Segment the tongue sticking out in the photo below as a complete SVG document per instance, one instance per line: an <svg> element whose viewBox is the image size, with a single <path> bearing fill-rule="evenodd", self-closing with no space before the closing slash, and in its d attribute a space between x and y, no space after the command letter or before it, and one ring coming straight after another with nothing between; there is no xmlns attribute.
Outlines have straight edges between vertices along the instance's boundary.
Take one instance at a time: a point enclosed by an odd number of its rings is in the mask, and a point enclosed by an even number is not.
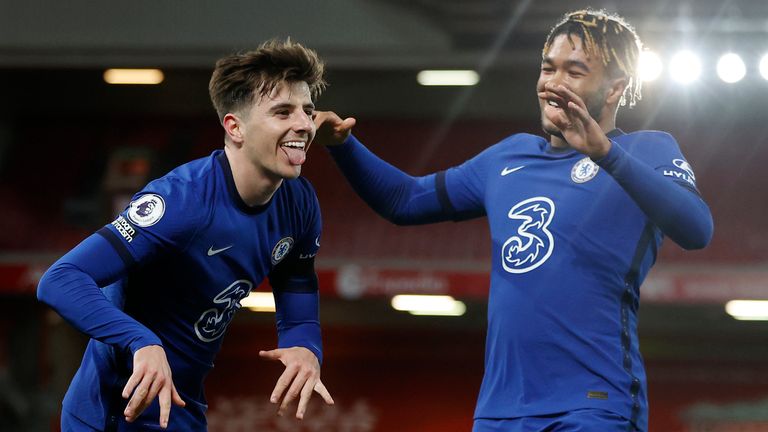
<svg viewBox="0 0 768 432"><path fill-rule="evenodd" d="M286 154L288 156L289 160L292 165L300 165L304 163L306 159L306 152L302 149L293 148L285 146L283 146L282 149Z"/></svg>

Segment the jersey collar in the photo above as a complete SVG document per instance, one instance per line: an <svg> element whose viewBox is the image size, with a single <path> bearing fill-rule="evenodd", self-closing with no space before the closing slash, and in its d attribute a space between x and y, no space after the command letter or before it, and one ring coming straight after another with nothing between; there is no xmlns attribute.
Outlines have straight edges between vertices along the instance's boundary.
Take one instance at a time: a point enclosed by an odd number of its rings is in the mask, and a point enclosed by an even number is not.
<svg viewBox="0 0 768 432"><path fill-rule="evenodd" d="M222 169L224 177L226 181L226 186L228 193L238 209L247 214L257 214L262 212L268 208L274 197L274 193L271 199L264 204L255 206L250 206L243 201L236 188L230 164L225 152L220 150L218 154L215 157L219 163Z"/></svg>

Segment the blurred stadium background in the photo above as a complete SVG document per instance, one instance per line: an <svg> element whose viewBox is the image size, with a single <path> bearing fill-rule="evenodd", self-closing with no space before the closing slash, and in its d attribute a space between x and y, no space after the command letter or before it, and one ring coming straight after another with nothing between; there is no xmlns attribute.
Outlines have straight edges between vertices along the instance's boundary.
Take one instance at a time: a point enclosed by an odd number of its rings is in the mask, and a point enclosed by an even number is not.
<svg viewBox="0 0 768 432"><path fill-rule="evenodd" d="M535 91L541 45L551 25L566 11L590 5L625 15L658 58L659 77L644 84L644 100L632 110L620 109L618 125L628 131L646 127L673 133L696 171L699 187L712 209L716 227L714 240L706 251L686 252L666 241L656 267L642 289L640 336L648 372L652 431L768 431L768 323L758 320L736 320L724 310L727 301L768 299L768 84L758 64L768 49L768 3L763 0L533 1L487 0L245 1L154 2L0 0L0 431L57 431L60 399L79 362L85 339L34 298L37 280L50 263L90 233L110 221L129 196L149 180L186 161L208 154L222 145L222 135L207 97L207 84L214 60L231 51L252 48L267 38L289 36L317 50L327 62L329 87L317 106L358 118L357 135L381 156L413 174L424 174L462 161L510 133L539 131ZM319 264L325 349L323 377L338 405L327 409L315 399L304 423L276 417L267 400L281 367L258 359L258 350L275 346L274 314L243 309L232 324L208 384L210 431L468 431L481 378L490 245L484 220L410 228L397 228L378 218L352 192L322 148L313 148L303 172L317 188L325 220ZM394 310L389 301L397 294L445 294L461 302L466 310L458 316L422 316ZM475 86L421 86L416 75L424 69L474 70L480 78ZM107 68L158 68L164 76L158 85L109 85L103 78ZM682 49L699 56L700 75L685 61L677 71L671 58ZM717 66L721 54L739 54L743 62Z"/></svg>

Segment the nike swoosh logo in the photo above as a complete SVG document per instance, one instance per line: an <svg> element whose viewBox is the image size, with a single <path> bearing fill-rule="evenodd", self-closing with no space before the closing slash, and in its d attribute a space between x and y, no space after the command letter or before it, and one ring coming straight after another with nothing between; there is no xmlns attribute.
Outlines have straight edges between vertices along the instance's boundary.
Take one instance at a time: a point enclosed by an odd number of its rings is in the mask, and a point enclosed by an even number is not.
<svg viewBox="0 0 768 432"><path fill-rule="evenodd" d="M520 167L511 168L505 167L501 172L501 176L505 176L521 169L525 167L526 166L518 166Z"/></svg>
<svg viewBox="0 0 768 432"><path fill-rule="evenodd" d="M212 245L207 252L208 257L209 256L212 256L224 251L225 251L233 247L233 245L229 245L229 246L222 248L218 249L214 249Z"/></svg>

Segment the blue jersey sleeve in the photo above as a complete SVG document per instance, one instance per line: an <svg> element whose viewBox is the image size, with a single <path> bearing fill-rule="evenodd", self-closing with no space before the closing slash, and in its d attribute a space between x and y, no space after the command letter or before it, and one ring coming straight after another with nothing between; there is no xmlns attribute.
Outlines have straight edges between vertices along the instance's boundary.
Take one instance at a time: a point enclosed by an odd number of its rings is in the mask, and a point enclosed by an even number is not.
<svg viewBox="0 0 768 432"><path fill-rule="evenodd" d="M201 203L201 196L191 184L170 176L166 176L147 185L144 190L134 196L128 207L110 224L102 232L129 265L143 262L153 259L156 255L172 251L183 251L200 228L204 227L204 222L209 216L214 206L207 206Z"/></svg>
<svg viewBox="0 0 768 432"><path fill-rule="evenodd" d="M351 135L341 146L328 147L332 157L357 194L375 211L384 218L398 225L415 225L450 220L454 218L449 209L443 206L445 199L438 194L438 182L444 182L443 174L435 174L419 177L413 177L377 157L360 143L355 136Z"/></svg>
<svg viewBox="0 0 768 432"><path fill-rule="evenodd" d="M486 215L485 200L486 173L490 172L488 165L500 147L500 143L486 149L472 158L457 166L445 171L445 186L447 198L457 221Z"/></svg>
<svg viewBox="0 0 768 432"><path fill-rule="evenodd" d="M109 300L100 289L124 277L132 267L153 259L160 254L184 247L199 225L199 219L188 203L194 202L190 190L179 183L162 179L148 185L115 220L84 241L56 262L41 279L37 293L40 300L49 305L76 328L94 339L134 352L141 347L149 345L161 345L159 338L147 328L123 312L118 305Z"/></svg>
<svg viewBox="0 0 768 432"><path fill-rule="evenodd" d="M319 296L318 281L314 266L315 257L319 251L322 223L319 204L315 193L307 183L310 191L304 213L306 229L289 255L270 272L269 278L276 304L276 319L278 335L278 347L283 348L299 346L307 348L315 354L321 364L322 362L322 342L319 318Z"/></svg>
<svg viewBox="0 0 768 432"><path fill-rule="evenodd" d="M122 350L129 350L133 353L140 348L150 345L162 345L158 337L144 326L123 312L105 296L100 288L110 284L124 276L128 267L117 252L102 235L93 234L57 261L41 278L37 292L38 299L52 307L68 322L80 331L99 341L117 346Z"/></svg>
<svg viewBox="0 0 768 432"><path fill-rule="evenodd" d="M596 162L610 174L634 200L652 222L658 226L662 232L685 249L698 249L708 245L713 233L713 221L709 208L700 196L696 187L695 176L691 167L683 156L674 138L669 134L658 132L644 132L620 137L625 147L614 141L608 154L602 159Z"/></svg>

